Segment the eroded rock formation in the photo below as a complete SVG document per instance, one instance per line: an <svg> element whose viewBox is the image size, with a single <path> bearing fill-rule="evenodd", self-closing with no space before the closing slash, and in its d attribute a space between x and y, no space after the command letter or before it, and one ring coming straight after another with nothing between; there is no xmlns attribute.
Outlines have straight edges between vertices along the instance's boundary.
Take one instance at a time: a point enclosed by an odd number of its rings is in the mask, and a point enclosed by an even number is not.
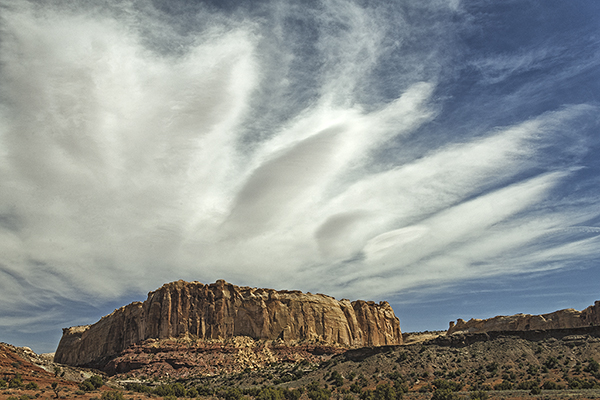
<svg viewBox="0 0 600 400"><path fill-rule="evenodd" d="M349 348L401 344L402 338L398 319L387 302L378 303L361 301L337 300L327 295L236 286L220 280L213 284L179 281L170 283L149 294L146 301L133 303L116 310L93 325L65 328L55 356L55 362L77 366L96 365L119 354L132 345L148 339L160 339L186 337L201 340L220 340L243 336L258 340L279 340L287 344L314 343L333 344Z"/></svg>
<svg viewBox="0 0 600 400"><path fill-rule="evenodd" d="M540 315L520 314L509 316L498 316L488 319L472 319L466 322L459 318L456 323L450 321L450 326L447 332L448 335L456 333L476 333L496 331L520 331L539 330L566 329L600 325L600 301L596 301L594 305L590 306L583 311L579 311L572 309L566 309Z"/></svg>

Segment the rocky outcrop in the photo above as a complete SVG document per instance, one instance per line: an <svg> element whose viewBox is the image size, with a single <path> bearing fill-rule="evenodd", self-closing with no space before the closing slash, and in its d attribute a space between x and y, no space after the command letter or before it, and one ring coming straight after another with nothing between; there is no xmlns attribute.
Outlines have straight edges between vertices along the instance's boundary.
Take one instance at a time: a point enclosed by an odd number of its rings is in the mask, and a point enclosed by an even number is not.
<svg viewBox="0 0 600 400"><path fill-rule="evenodd" d="M348 348L402 344L402 338L398 319L387 302L378 303L361 301L337 300L327 295L236 286L220 280L213 284L206 285L199 282L172 282L149 294L146 301L133 303L116 310L93 325L68 328L63 330L63 335L55 355L55 362L76 366L92 365L97 366L116 356L132 345L148 339L160 339L186 337L201 340L219 340L243 336L258 340L279 340L287 344L312 343L333 344Z"/></svg>
<svg viewBox="0 0 600 400"><path fill-rule="evenodd" d="M150 339L131 346L103 366L102 370L110 375L127 375L132 378L147 377L159 378L167 376L171 378L184 379L196 376L209 376L242 372L246 370L264 368L274 364L302 362L306 365L310 364L317 365L345 351L343 347L312 344L303 344L289 345L281 340L269 341L252 339L243 335L229 339L215 340L195 340L187 338L171 339Z"/></svg>
<svg viewBox="0 0 600 400"><path fill-rule="evenodd" d="M450 326L447 332L448 335L459 333L476 333L496 331L525 331L542 330L565 329L600 325L600 301L596 301L595 304L582 311L578 311L573 309L566 309L546 314L539 315L519 314L508 316L498 316L488 319L472 319L466 322L459 318L456 323L450 321Z"/></svg>

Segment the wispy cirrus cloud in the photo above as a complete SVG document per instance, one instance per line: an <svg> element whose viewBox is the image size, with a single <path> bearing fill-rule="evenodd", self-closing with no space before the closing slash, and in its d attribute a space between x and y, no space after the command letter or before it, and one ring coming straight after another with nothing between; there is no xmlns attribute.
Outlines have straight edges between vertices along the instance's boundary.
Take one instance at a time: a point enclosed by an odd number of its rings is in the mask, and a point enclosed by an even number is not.
<svg viewBox="0 0 600 400"><path fill-rule="evenodd" d="M480 57L463 67L454 64L465 52L459 33L471 21L458 2L407 3L405 7L369 7L353 2L327 2L304 8L284 2L266 2L253 10L176 2L166 8L143 1L132 3L82 3L72 7L63 2L4 1L0 43L0 180L0 300L17 329L32 329L41 320L33 315L14 320L15 311L52 307L47 319L60 319L59 306L74 301L107 302L131 293L142 293L174 278L207 281L223 278L241 284L318 291L351 298L379 298L407 290L425 291L478 278L566 268L574 261L597 257L597 205L592 188L597 180L590 171L598 107L591 101L565 102L496 124L493 112L526 103L522 93L535 90L527 83L499 99L485 97L491 114L482 114L478 99L450 92L458 70L477 67L481 85L495 85L561 57L561 50L545 49L506 57ZM471 124L453 122L447 110L454 108L473 120Z"/></svg>

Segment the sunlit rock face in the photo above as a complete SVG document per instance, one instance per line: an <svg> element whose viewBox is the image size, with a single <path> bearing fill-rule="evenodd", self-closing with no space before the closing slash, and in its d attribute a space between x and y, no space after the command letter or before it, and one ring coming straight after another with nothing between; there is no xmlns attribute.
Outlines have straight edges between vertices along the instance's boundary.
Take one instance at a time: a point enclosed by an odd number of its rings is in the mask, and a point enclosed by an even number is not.
<svg viewBox="0 0 600 400"><path fill-rule="evenodd" d="M388 302L377 303L361 301L338 300L327 295L236 286L220 280L215 283L206 285L199 282L172 282L149 294L146 301L133 303L116 310L91 326L65 328L55 356L56 362L72 365L84 365L94 363L120 353L131 345L152 338L158 339L175 338L183 336L209 340L244 336L259 340L280 340L291 345L302 343L320 343L333 344L349 348L354 347L402 344L402 339L399 321Z"/></svg>
<svg viewBox="0 0 600 400"><path fill-rule="evenodd" d="M498 316L488 319L472 319L466 322L459 318L456 323L451 322L447 334L462 333L471 333L495 331L521 331L536 330L565 329L600 325L600 301L596 301L594 305L590 306L583 311L579 311L572 309L566 309L540 315L520 314L509 316Z"/></svg>

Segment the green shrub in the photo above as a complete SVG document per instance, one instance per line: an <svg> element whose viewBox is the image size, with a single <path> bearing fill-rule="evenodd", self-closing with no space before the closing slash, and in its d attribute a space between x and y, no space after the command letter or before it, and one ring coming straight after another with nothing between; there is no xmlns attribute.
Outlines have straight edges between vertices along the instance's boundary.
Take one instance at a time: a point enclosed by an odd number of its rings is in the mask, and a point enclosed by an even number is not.
<svg viewBox="0 0 600 400"><path fill-rule="evenodd" d="M101 400L125 400L123 395L122 392L118 391L107 391L103 393L102 392Z"/></svg>
<svg viewBox="0 0 600 400"><path fill-rule="evenodd" d="M332 381L335 386L339 387L343 385L344 379L341 374L337 371L333 371L330 376L329 380Z"/></svg>
<svg viewBox="0 0 600 400"><path fill-rule="evenodd" d="M513 386L512 383L511 383L507 381L503 381L503 382L494 386L494 390L511 390Z"/></svg>
<svg viewBox="0 0 600 400"><path fill-rule="evenodd" d="M310 400L329 400L331 393L329 390L320 387L318 383L318 382L313 381L308 385L307 390L307 394Z"/></svg>
<svg viewBox="0 0 600 400"><path fill-rule="evenodd" d="M452 381L450 381L442 379L435 379L432 384L436 389L437 390L441 389L443 390L448 389L454 392L460 391L462 389L463 385L460 383Z"/></svg>
<svg viewBox="0 0 600 400"><path fill-rule="evenodd" d="M103 386L104 382L102 377L97 375L93 375L92 377L88 378L79 384L79 389L83 391L89 392L99 388Z"/></svg>
<svg viewBox="0 0 600 400"><path fill-rule="evenodd" d="M94 375L88 379L93 384L95 388L99 388L103 386L104 382L102 377L98 375Z"/></svg>
<svg viewBox="0 0 600 400"><path fill-rule="evenodd" d="M204 396L206 397L211 396L214 394L214 390L212 389L207 385L199 385L201 386L197 386L196 389L198 393L199 396Z"/></svg>
<svg viewBox="0 0 600 400"><path fill-rule="evenodd" d="M471 392L469 398L471 400L487 400L489 396L488 395L487 391L481 390L476 390L478 391Z"/></svg>
<svg viewBox="0 0 600 400"><path fill-rule="evenodd" d="M85 380L79 384L79 389L82 391L87 392L95 390L95 388L93 384L88 380Z"/></svg>
<svg viewBox="0 0 600 400"><path fill-rule="evenodd" d="M600 369L600 364L592 358L591 357L588 361L588 365L584 368L584 371L587 372L594 373L599 371Z"/></svg>
<svg viewBox="0 0 600 400"><path fill-rule="evenodd" d="M460 396L448 388L444 389L436 389L433 393L431 399L432 400L459 400Z"/></svg>
<svg viewBox="0 0 600 400"><path fill-rule="evenodd" d="M549 356L544 363L545 364L543 365L549 369L553 369L558 367L559 363L557 358L555 357Z"/></svg>
<svg viewBox="0 0 600 400"><path fill-rule="evenodd" d="M530 380L528 381L523 381L519 383L516 385L516 389L521 390L530 390L535 387L539 387L539 386L538 382Z"/></svg>
<svg viewBox="0 0 600 400"><path fill-rule="evenodd" d="M39 388L38 384L35 382L29 382L25 387L26 390L38 390Z"/></svg>
<svg viewBox="0 0 600 400"><path fill-rule="evenodd" d="M241 400L243 396L243 395L239 388L229 387L223 391L219 393L219 397L221 397L225 399L226 400Z"/></svg>
<svg viewBox="0 0 600 400"><path fill-rule="evenodd" d="M21 374L17 373L9 382L8 387L11 388L21 388L23 385Z"/></svg>
<svg viewBox="0 0 600 400"><path fill-rule="evenodd" d="M186 393L186 390L182 383L176 383L172 385L173 391L173 395L177 397L184 397Z"/></svg>

